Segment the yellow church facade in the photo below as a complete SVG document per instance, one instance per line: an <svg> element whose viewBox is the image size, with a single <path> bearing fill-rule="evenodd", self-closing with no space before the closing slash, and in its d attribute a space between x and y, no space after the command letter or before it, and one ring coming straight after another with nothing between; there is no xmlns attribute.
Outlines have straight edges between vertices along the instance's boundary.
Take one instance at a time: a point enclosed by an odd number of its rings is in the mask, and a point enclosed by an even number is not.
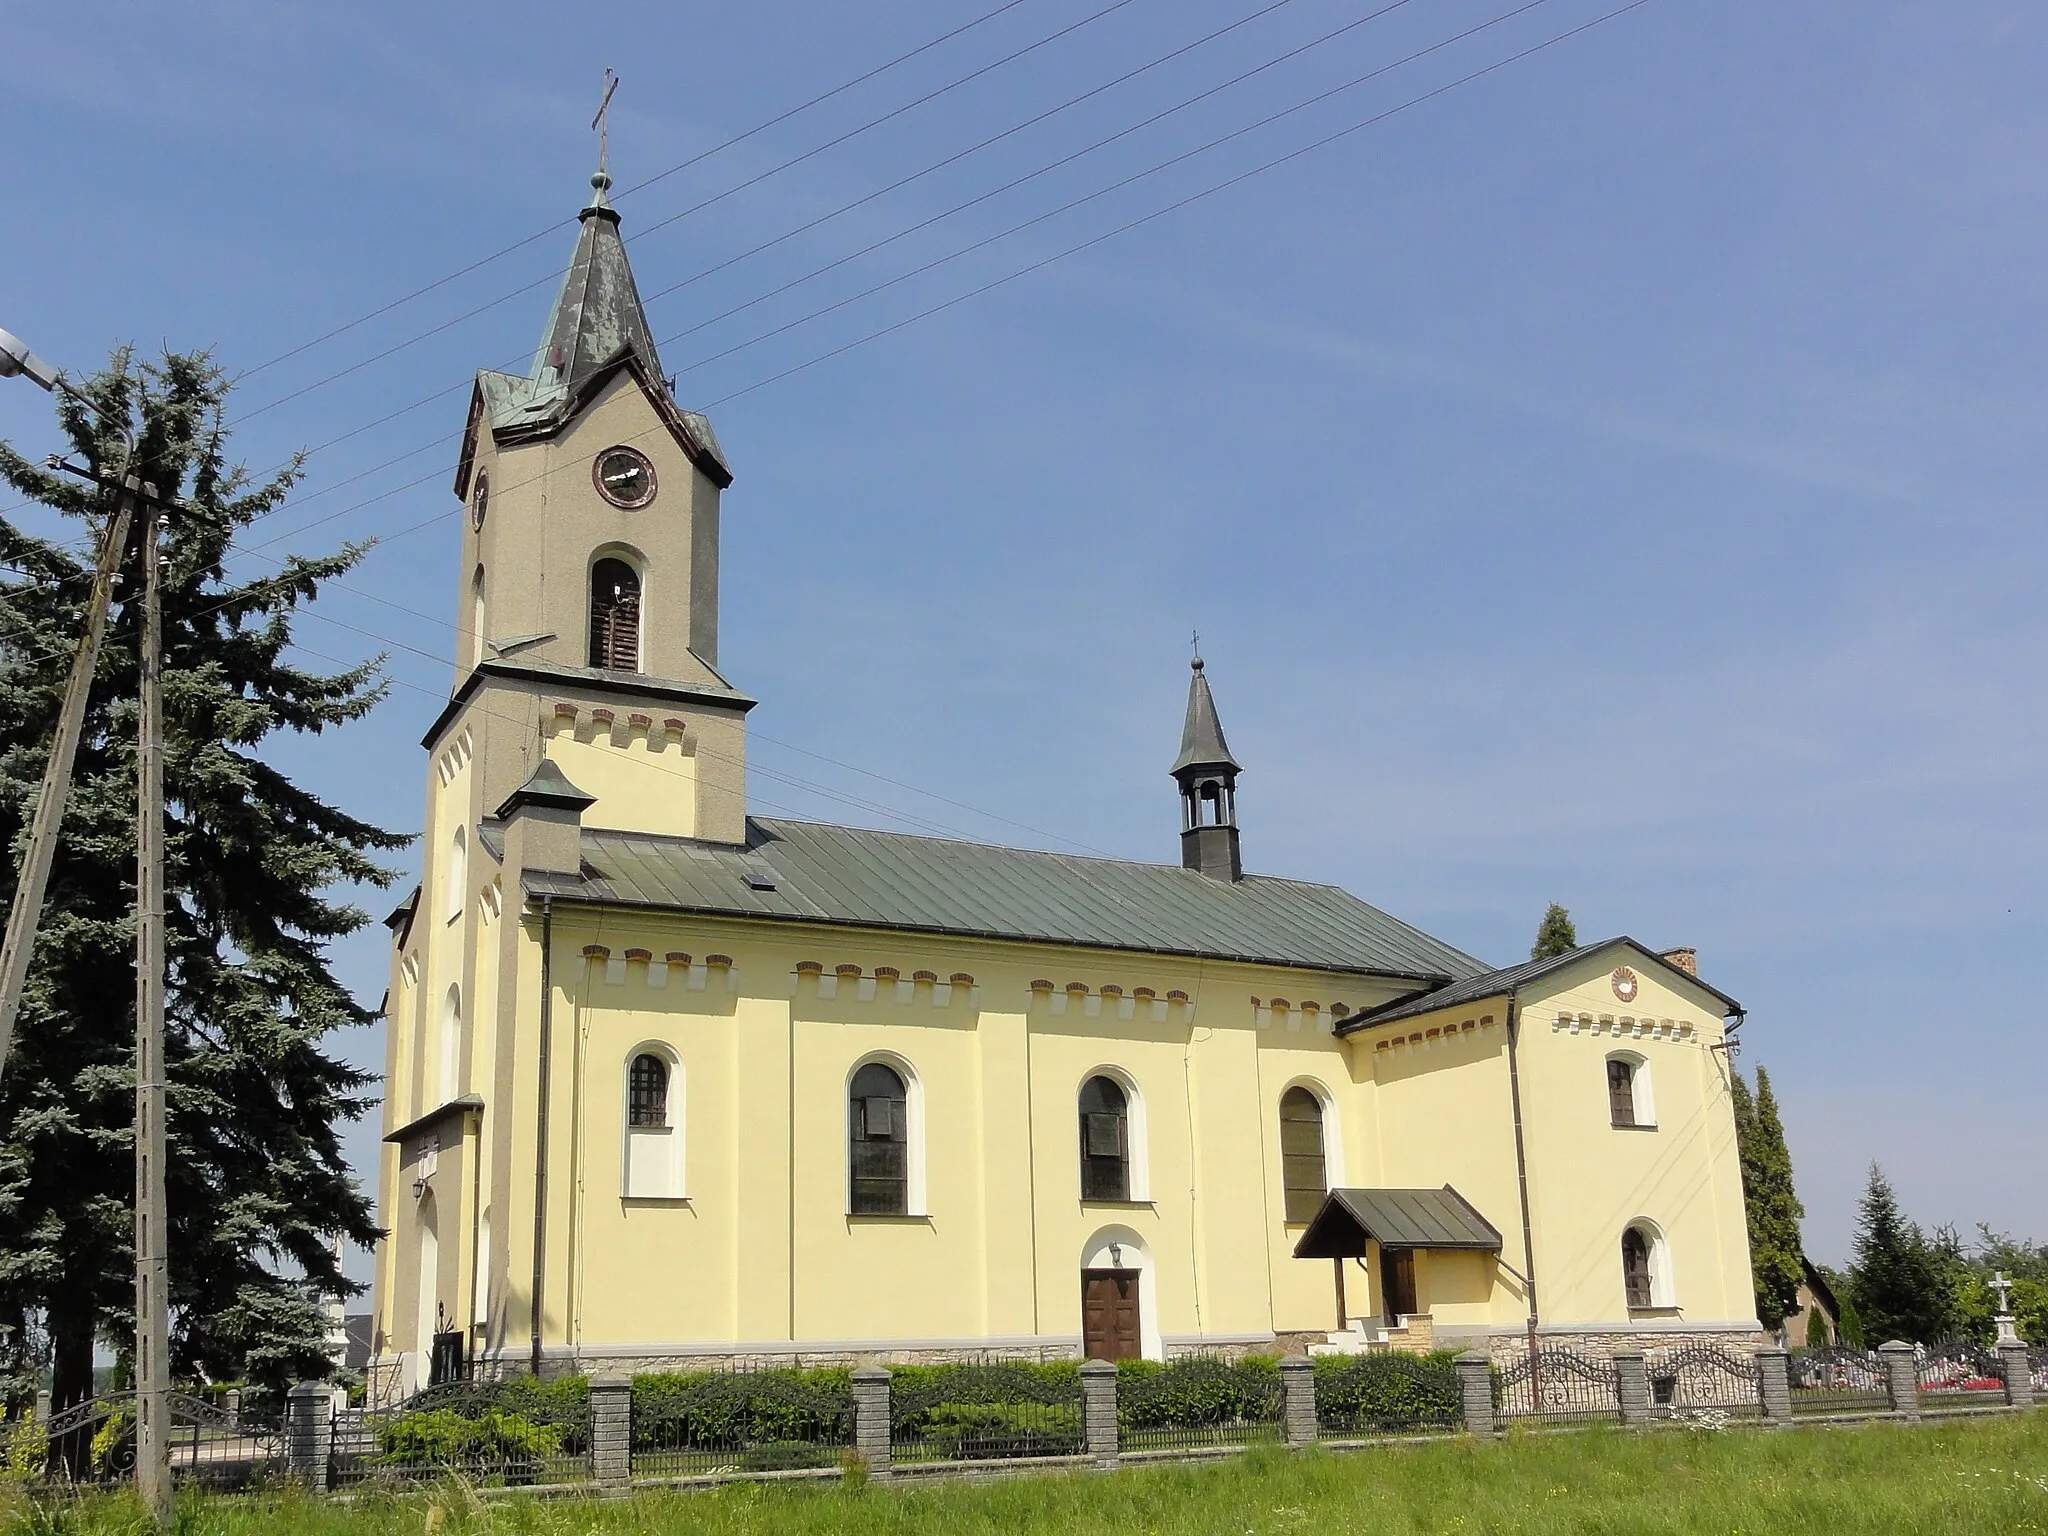
<svg viewBox="0 0 2048 1536"><path fill-rule="evenodd" d="M1182 814L1178 863L1089 859L745 814L745 696L717 668L719 500L732 478L709 424L669 398L601 178L530 374L478 376L456 489L465 510L456 687L430 733L422 884L393 917L373 1374L389 1389L465 1373L604 1371L720 1362L1164 1355L1190 1350L1518 1347L1533 1331L1592 1345L1757 1335L1725 1049L1741 1008L1670 955L1622 939L1499 971L1333 887L1242 871L1235 762L1198 660L1173 777Z"/></svg>

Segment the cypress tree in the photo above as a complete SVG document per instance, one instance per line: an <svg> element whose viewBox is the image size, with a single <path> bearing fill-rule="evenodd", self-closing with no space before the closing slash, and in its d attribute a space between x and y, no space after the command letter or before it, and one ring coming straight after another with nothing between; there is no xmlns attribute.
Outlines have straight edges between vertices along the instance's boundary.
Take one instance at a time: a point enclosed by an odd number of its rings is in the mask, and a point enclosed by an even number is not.
<svg viewBox="0 0 2048 1536"><path fill-rule="evenodd" d="M1532 960L1541 960L1563 955L1578 947L1575 929L1567 909L1556 901L1548 905L1530 954Z"/></svg>
<svg viewBox="0 0 2048 1536"><path fill-rule="evenodd" d="M332 1031L373 1021L330 973L327 946L368 919L333 888L392 879L374 857L407 841L320 801L264 761L260 747L276 732L320 733L364 716L382 696L381 657L331 675L289 661L293 612L359 559L366 545L286 562L282 574L241 583L224 569L235 534L284 501L298 466L260 484L225 456L225 379L204 354L171 355L141 367L124 350L83 389L106 409L138 426L137 472L183 506L170 516L163 568L167 923L167 1171L174 1372L270 1383L327 1372L324 1305L361 1289L341 1275L334 1244L374 1242L373 1208L348 1175L335 1127L368 1111L374 1080L327 1053ZM0 1079L0 1321L15 1324L17 1374L29 1339L48 1349L58 1408L91 1394L95 1343L124 1348L132 1336L133 892L139 582L129 580L108 630L12 1057ZM21 574L0 583L0 839L12 852L0 870L0 895L12 890L89 577L89 558L0 517L0 563ZM84 532L102 508L100 491L35 465L0 442L0 479ZM103 475L120 463L120 436L97 415L60 396L58 418L76 453Z"/></svg>
<svg viewBox="0 0 2048 1536"><path fill-rule="evenodd" d="M1757 1316L1767 1329L1776 1329L1797 1306L1797 1295L1803 1279L1799 1222L1804 1213L1794 1191L1792 1166L1775 1097L1766 1071L1759 1066L1754 1098L1739 1071L1731 1077Z"/></svg>
<svg viewBox="0 0 2048 1536"><path fill-rule="evenodd" d="M1900 1212L1895 1192L1877 1164L1871 1164L1867 1189L1861 1198L1851 1274L1856 1307L1863 1333L1872 1347L1894 1339L1916 1342L1935 1342L1950 1330L1953 1304L1945 1289L1946 1273L1934 1246L1919 1227Z"/></svg>

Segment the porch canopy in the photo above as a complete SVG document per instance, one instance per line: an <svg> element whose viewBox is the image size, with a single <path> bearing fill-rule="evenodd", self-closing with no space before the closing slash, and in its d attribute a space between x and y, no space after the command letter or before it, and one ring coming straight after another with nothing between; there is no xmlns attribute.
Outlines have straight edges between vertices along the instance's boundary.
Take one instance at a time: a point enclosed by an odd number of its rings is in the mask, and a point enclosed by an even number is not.
<svg viewBox="0 0 2048 1536"><path fill-rule="evenodd" d="M1502 1235L1448 1184L1439 1189L1384 1189L1344 1188L1330 1190L1294 1248L1295 1258L1365 1258L1369 1238L1387 1249L1437 1249L1501 1252Z"/></svg>

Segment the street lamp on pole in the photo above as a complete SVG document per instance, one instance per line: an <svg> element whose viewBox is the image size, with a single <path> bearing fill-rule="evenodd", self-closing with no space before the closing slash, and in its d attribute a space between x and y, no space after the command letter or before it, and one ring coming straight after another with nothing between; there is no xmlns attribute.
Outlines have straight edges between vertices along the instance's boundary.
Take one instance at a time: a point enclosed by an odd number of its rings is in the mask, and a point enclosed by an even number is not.
<svg viewBox="0 0 2048 1536"><path fill-rule="evenodd" d="M4 1071L68 796L78 740L104 634L114 584L136 510L142 511L143 614L139 700L137 835L135 1134L135 1373L137 1416L136 1479L143 1504L160 1530L169 1525L167 1227L165 1193L164 936L160 563L161 504L155 488L134 478L136 439L133 425L72 386L14 335L0 329L0 377L25 376L46 390L61 390L117 426L124 442L121 463L112 481L114 508L104 527L84 635L76 651L0 955L0 1073Z"/></svg>

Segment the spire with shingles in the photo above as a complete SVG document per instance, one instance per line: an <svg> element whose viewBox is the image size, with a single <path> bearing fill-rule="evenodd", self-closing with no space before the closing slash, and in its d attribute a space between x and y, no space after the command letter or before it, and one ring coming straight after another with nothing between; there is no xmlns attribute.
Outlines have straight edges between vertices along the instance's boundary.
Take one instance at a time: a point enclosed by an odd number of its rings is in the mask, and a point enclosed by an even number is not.
<svg viewBox="0 0 2048 1536"><path fill-rule="evenodd" d="M1183 805L1183 866L1214 878L1237 882L1243 877L1235 810L1235 783L1241 767L1231 754L1224 737L1202 659L1198 655L1192 659L1192 673L1180 751L1170 771L1179 784Z"/></svg>
<svg viewBox="0 0 2048 1536"><path fill-rule="evenodd" d="M630 350L637 354L651 380L662 379L658 356L619 230L619 216L607 198L612 179L602 168L590 178L594 195L578 216L581 228L574 255L537 349L530 376L536 387L564 390L573 398L589 377Z"/></svg>

